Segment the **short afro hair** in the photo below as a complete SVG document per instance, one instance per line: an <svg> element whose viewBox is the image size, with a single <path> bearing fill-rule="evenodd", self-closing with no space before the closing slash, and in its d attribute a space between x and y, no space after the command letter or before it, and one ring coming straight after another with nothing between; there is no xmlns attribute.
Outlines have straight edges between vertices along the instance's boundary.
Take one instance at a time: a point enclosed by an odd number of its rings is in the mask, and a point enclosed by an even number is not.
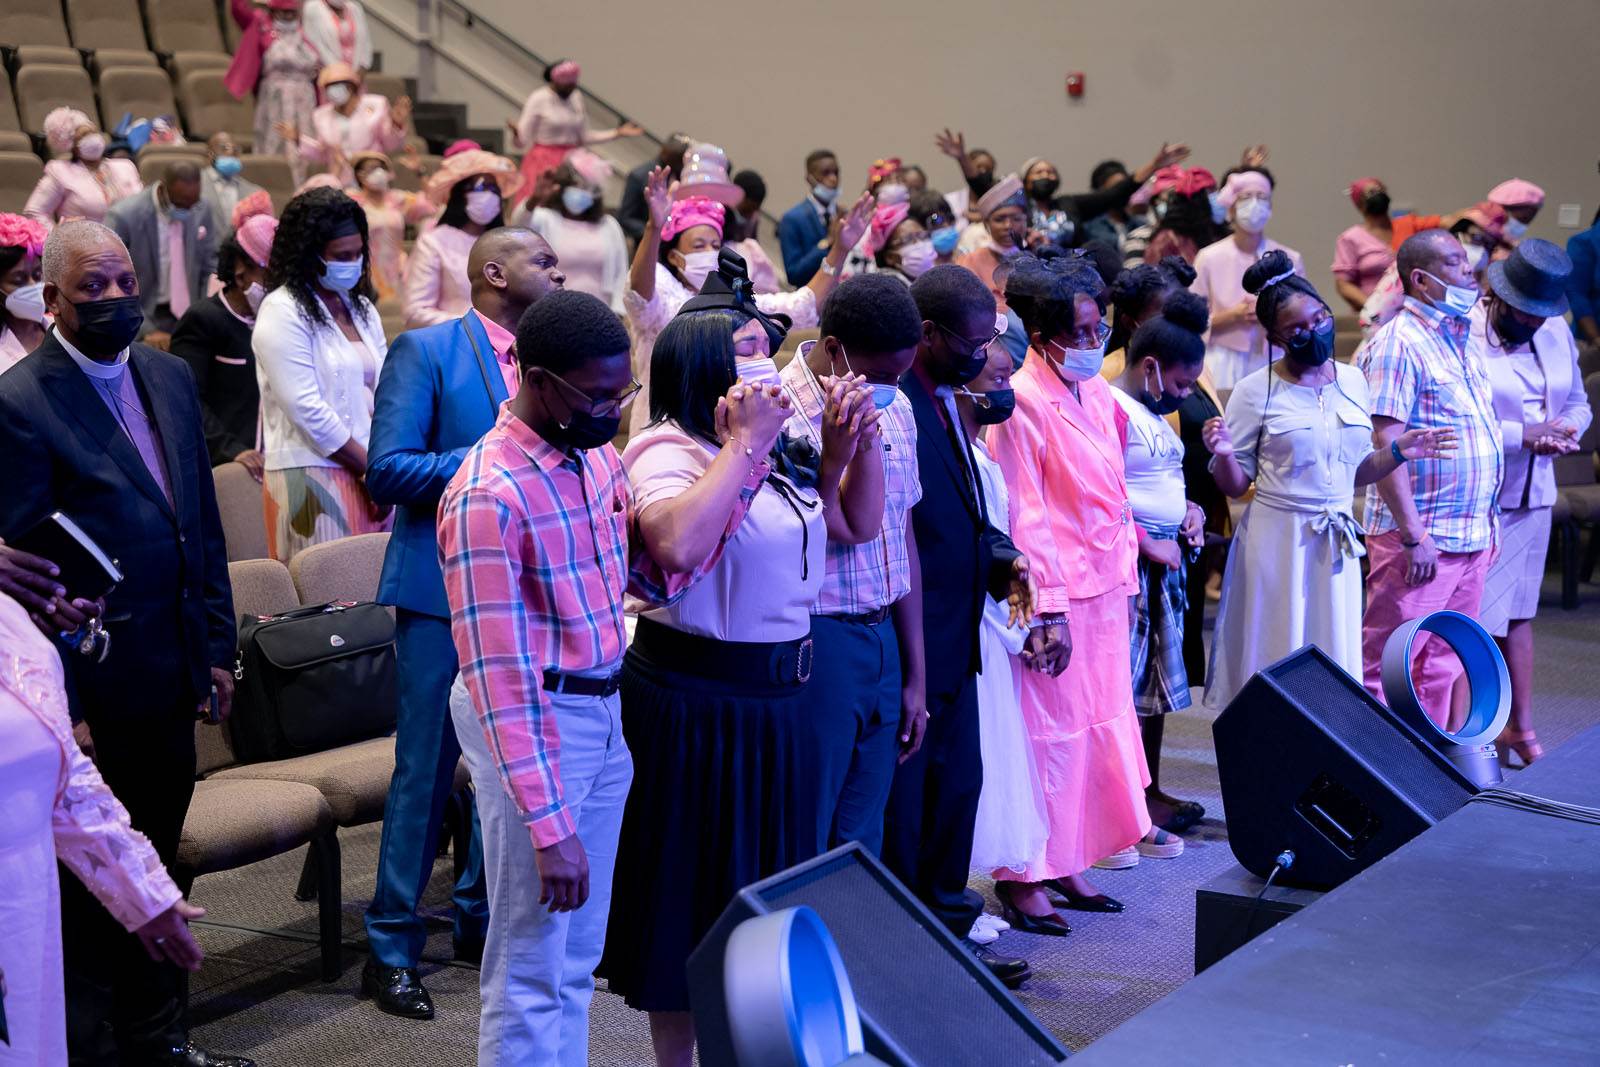
<svg viewBox="0 0 1600 1067"><path fill-rule="evenodd" d="M1397 250L1396 267L1404 289L1408 294L1416 292L1410 278L1418 269L1434 274L1446 255L1455 250L1459 241L1446 230L1434 228L1420 231L1407 238Z"/></svg>
<svg viewBox="0 0 1600 1067"><path fill-rule="evenodd" d="M545 296L529 307L518 323L516 341L519 371L525 374L531 368L540 367L557 374L563 374L590 361L626 353L630 350L629 337L621 322L606 303L591 295L573 290L559 290Z"/></svg>
<svg viewBox="0 0 1600 1067"><path fill-rule="evenodd" d="M1129 172L1125 164L1118 160L1105 160L1096 165L1091 172L1089 189L1097 192L1110 178L1115 177L1129 178Z"/></svg>
<svg viewBox="0 0 1600 1067"><path fill-rule="evenodd" d="M922 319L951 329L963 317L975 311L993 316L997 309L994 294L980 277L964 267L952 264L933 267L914 281L910 291Z"/></svg>
<svg viewBox="0 0 1600 1067"><path fill-rule="evenodd" d="M764 203L767 196L767 187L761 175L753 170L746 169L738 172L732 177L732 182L744 193L745 197L759 204Z"/></svg>
<svg viewBox="0 0 1600 1067"><path fill-rule="evenodd" d="M836 337L848 350L855 349L865 352L896 352L915 347L922 337L922 317L909 289L903 281L887 273L869 273L847 279L833 291L825 302L820 318L821 335Z"/></svg>
<svg viewBox="0 0 1600 1067"><path fill-rule="evenodd" d="M806 156L805 163L806 169L808 173L818 164L825 160L830 159L838 160L836 155L831 149L819 148L812 151Z"/></svg>

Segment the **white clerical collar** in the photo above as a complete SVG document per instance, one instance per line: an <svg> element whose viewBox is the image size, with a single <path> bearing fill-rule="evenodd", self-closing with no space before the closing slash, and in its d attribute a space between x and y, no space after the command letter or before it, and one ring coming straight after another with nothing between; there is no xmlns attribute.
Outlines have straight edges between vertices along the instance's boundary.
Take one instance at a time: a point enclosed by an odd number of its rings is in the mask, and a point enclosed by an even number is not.
<svg viewBox="0 0 1600 1067"><path fill-rule="evenodd" d="M92 359L84 354L63 336L58 329L51 331L72 360L84 373L92 378L109 381L120 378L124 373L129 359L131 348L124 348L112 363L103 363Z"/></svg>

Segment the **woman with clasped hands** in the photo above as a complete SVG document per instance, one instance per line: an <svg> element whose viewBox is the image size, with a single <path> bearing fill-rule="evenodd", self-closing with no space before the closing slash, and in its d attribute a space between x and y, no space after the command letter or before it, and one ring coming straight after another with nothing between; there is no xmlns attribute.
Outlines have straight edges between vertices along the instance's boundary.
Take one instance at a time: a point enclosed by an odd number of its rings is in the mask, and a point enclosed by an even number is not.
<svg viewBox="0 0 1600 1067"><path fill-rule="evenodd" d="M151 957L197 972L203 955L186 924L205 913L185 901L148 840L131 827L127 814L73 738L59 655L17 600L0 592L0 766L5 816L0 822L0 975L9 1038L5 1061L39 1065L67 1063L57 860L66 865L122 925L136 934Z"/></svg>

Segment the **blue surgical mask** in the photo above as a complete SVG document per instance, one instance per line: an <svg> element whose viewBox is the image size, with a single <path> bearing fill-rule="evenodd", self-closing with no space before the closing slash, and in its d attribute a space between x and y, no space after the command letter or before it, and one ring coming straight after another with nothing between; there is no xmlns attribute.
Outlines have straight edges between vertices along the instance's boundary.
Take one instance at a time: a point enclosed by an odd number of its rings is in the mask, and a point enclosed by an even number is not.
<svg viewBox="0 0 1600 1067"><path fill-rule="evenodd" d="M364 268L364 257L351 261L323 262L323 270L318 280L319 285L326 289L343 293L352 290L360 281Z"/></svg>
<svg viewBox="0 0 1600 1067"><path fill-rule="evenodd" d="M872 392L874 407L879 410L884 410L892 405L899 393L899 385L891 384L871 384L870 388Z"/></svg>
<svg viewBox="0 0 1600 1067"><path fill-rule="evenodd" d="M563 206L568 213L575 216L580 216L588 212L595 202L595 195L587 189L577 186L568 186L562 190L561 197Z"/></svg>
<svg viewBox="0 0 1600 1067"><path fill-rule="evenodd" d="M1213 224L1220 225L1226 222L1227 214L1227 207L1221 203L1217 192L1211 191L1207 193Z"/></svg>
<svg viewBox="0 0 1600 1067"><path fill-rule="evenodd" d="M1528 231L1529 225L1513 218L1508 220L1504 226L1504 236L1508 239L1514 241L1520 240Z"/></svg>
<svg viewBox="0 0 1600 1067"><path fill-rule="evenodd" d="M1063 377L1070 381L1079 382L1089 380L1099 373L1104 361L1105 353L1105 346L1103 342L1094 349L1083 350L1070 348L1052 341L1047 344L1045 354L1048 359L1057 366ZM1057 360L1050 356L1049 352L1051 348L1061 351L1061 358Z"/></svg>
<svg viewBox="0 0 1600 1067"><path fill-rule="evenodd" d="M813 185L812 190L812 194L817 200L825 205L832 205L838 194L838 189L819 183Z"/></svg>
<svg viewBox="0 0 1600 1067"><path fill-rule="evenodd" d="M936 252L942 256L947 256L953 253L959 244L960 236L960 230L953 225L941 227L932 231L930 237Z"/></svg>
<svg viewBox="0 0 1600 1067"><path fill-rule="evenodd" d="M1435 308L1452 317L1466 317L1478 302L1480 294L1476 287L1466 287L1447 284L1430 272L1421 271L1421 273L1437 282L1445 288L1445 295L1442 301L1432 303Z"/></svg>
<svg viewBox="0 0 1600 1067"><path fill-rule="evenodd" d="M225 178L235 178L242 172L243 166L242 162L237 156L219 156L212 165L219 175Z"/></svg>

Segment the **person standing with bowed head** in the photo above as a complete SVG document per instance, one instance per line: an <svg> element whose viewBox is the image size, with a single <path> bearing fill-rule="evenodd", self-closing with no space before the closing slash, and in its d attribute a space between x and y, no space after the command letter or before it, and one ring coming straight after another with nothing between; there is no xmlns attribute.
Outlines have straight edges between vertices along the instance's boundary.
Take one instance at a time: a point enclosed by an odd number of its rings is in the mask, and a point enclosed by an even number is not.
<svg viewBox="0 0 1600 1067"><path fill-rule="evenodd" d="M1256 671L1311 643L1354 677L1361 673L1362 558L1366 553L1353 512L1353 489L1391 474L1407 461L1446 455L1455 445L1455 433L1448 429L1413 429L1375 451L1367 380L1358 368L1333 361L1333 312L1285 253L1273 250L1245 272L1244 289L1256 298L1255 313L1271 344L1285 355L1242 379L1229 398L1225 417L1210 420L1202 430L1217 483L1230 497L1241 498L1254 486L1255 492L1236 531L1226 563L1204 704L1213 711L1224 708Z"/></svg>
<svg viewBox="0 0 1600 1067"><path fill-rule="evenodd" d="M312 116L317 104L315 82L323 62L301 23L301 0L268 0L263 8L247 0L230 0L232 15L243 32L224 81L231 94L240 101L254 93L255 111L252 151L258 154L286 154L291 143L283 129L311 130ZM305 178L296 156L290 158L296 185Z"/></svg>
<svg viewBox="0 0 1600 1067"><path fill-rule="evenodd" d="M1487 269L1489 298L1475 305L1469 316L1468 352L1487 369L1504 448L1505 474L1498 495L1501 529L1498 554L1485 577L1479 621L1496 639L1507 661L1512 686L1511 717L1499 740L1501 761L1507 766L1513 751L1525 766L1543 755L1530 715L1533 693L1533 619L1537 612L1556 492L1553 456L1575 452L1593 417L1578 364L1577 348L1562 315L1570 308L1564 290L1573 265L1559 246L1529 237L1521 241L1506 260L1492 262Z"/></svg>
<svg viewBox="0 0 1600 1067"><path fill-rule="evenodd" d="M407 258L404 243L406 225L419 225L437 212L437 207L424 196L393 188L394 168L389 156L379 152L358 152L349 160L353 169L355 187L349 193L361 206L368 220L372 280L378 301L382 302L400 294L404 280Z"/></svg>
<svg viewBox="0 0 1600 1067"><path fill-rule="evenodd" d="M144 186L133 160L104 158L108 143L105 135L89 117L76 109L61 107L53 110L45 117L42 131L52 154L61 158L51 159L26 202L22 213L49 228L68 219L103 220L112 204L139 191Z"/></svg>
<svg viewBox="0 0 1600 1067"><path fill-rule="evenodd" d="M626 240L617 220L606 212L601 192L604 162L586 152L574 154L544 177L557 189L556 199L548 206L518 206L511 217L543 236L561 259L569 288L595 296L620 313L628 276L629 257Z"/></svg>
<svg viewBox="0 0 1600 1067"><path fill-rule="evenodd" d="M22 215L0 213L0 374L4 372L39 346L46 334L41 255L48 232L44 225Z"/></svg>
<svg viewBox="0 0 1600 1067"><path fill-rule="evenodd" d="M262 405L262 433L265 455L265 507L270 557L286 561L302 548L337 538L387 529L387 509L372 502L365 484L374 392L387 348L372 297L365 216L358 205L338 189L317 188L298 195L286 206L273 242L268 271L268 293L259 310L252 338Z"/></svg>
<svg viewBox="0 0 1600 1067"><path fill-rule="evenodd" d="M471 249L481 234L504 225L504 201L515 188L518 178L511 160L480 149L468 149L446 158L438 170L426 180L424 192L428 200L443 207L437 225L420 236L406 260L403 293L406 328L413 329L457 319L469 309L471 296L467 268Z"/></svg>
<svg viewBox="0 0 1600 1067"><path fill-rule="evenodd" d="M580 66L573 60L561 60L547 66L542 74L546 84L528 95L518 119L506 123L513 137L513 146L524 152L521 168L522 182L515 194L519 200L528 196L542 174L560 165L575 148L643 135L644 129L636 123L625 122L610 131L589 130L584 95L579 88Z"/></svg>

